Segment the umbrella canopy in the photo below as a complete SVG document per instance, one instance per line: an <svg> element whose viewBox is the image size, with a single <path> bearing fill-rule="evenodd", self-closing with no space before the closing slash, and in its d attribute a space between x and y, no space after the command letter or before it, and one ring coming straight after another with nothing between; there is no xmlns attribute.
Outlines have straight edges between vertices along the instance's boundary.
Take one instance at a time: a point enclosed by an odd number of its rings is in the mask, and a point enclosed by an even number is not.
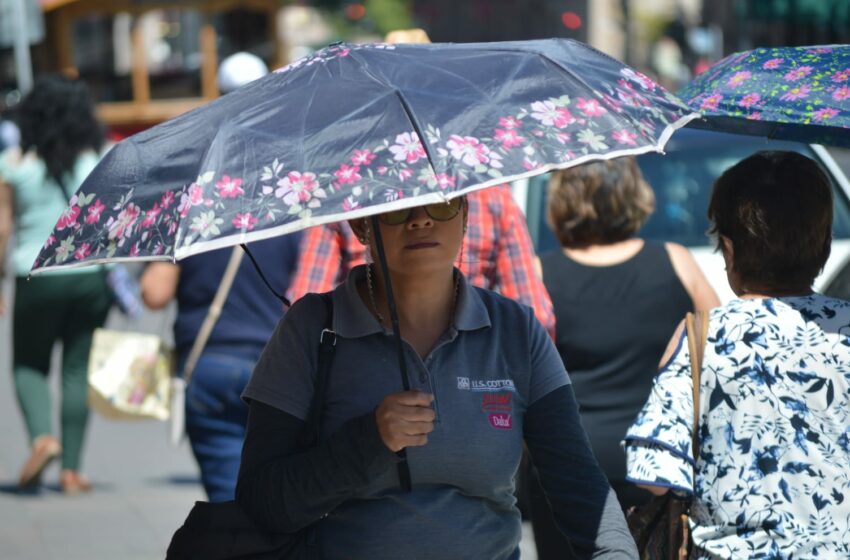
<svg viewBox="0 0 850 560"><path fill-rule="evenodd" d="M81 186L35 262L33 271L118 260L179 259L196 253L292 232L306 227L449 199L484 187L592 160L660 150L674 129L699 116L645 76L577 41L553 40L480 44L366 45L335 44L191 112L126 139L111 150Z"/></svg>
<svg viewBox="0 0 850 560"><path fill-rule="evenodd" d="M771 138L850 147L850 45L834 45L830 46L761 48L732 55L720 61L698 76L678 94L693 109L703 112L705 119L693 121L689 126L725 132L762 136Z"/></svg>

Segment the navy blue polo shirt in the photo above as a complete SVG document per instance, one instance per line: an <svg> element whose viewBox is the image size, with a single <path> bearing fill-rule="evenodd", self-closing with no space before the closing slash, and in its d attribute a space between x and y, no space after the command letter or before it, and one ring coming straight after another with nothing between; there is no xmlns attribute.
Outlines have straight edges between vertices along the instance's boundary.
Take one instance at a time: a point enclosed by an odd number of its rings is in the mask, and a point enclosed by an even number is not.
<svg viewBox="0 0 850 560"><path fill-rule="evenodd" d="M529 308L485 289L470 287L461 276L454 322L424 360L405 342L405 351L411 387L432 393L438 419L426 445L407 449L413 492L401 493L395 469L384 474L357 496L336 508L320 525L324 557L330 560L341 558L449 558L481 558L504 559L517 558L522 525L514 496L514 477L523 451L523 416L530 405L553 390L570 382L550 337ZM329 374L322 426L326 436L336 432L346 421L372 411L387 394L403 391L393 339L370 313L355 287L365 277L365 267L356 267L333 293L334 310L333 327L337 334L336 350ZM242 397L257 400L305 420L313 392L319 336L326 315L318 298L299 299L275 330Z"/></svg>

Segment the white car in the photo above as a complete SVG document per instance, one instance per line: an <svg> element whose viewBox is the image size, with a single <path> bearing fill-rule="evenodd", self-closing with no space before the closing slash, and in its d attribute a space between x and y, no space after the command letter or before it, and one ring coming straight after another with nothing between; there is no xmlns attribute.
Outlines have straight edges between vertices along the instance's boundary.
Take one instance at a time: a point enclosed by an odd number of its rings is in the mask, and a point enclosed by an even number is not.
<svg viewBox="0 0 850 560"><path fill-rule="evenodd" d="M666 154L646 154L636 158L645 178L654 189L656 197L656 210L638 234L644 238L675 242L688 247L723 303L735 297L727 282L723 258L715 249L714 241L706 234L709 227L707 211L712 185L721 173L742 159L759 150L793 150L817 160L830 176L833 185L834 201L833 243L830 257L822 273L816 280L815 290L839 297L850 298L850 185L850 181L830 153L822 146L771 140L747 136L684 129L676 132L666 146ZM514 196L526 213L528 226L538 254L558 248L559 244L546 223L546 197L549 175L545 174L514 185Z"/></svg>

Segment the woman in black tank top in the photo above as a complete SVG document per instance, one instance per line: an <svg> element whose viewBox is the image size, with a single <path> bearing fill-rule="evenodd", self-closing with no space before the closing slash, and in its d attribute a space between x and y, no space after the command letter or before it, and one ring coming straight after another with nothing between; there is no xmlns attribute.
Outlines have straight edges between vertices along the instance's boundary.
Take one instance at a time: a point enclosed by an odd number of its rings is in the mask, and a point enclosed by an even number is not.
<svg viewBox="0 0 850 560"><path fill-rule="evenodd" d="M582 420L597 459L611 482L624 509L648 500L650 494L625 481L625 455L618 444L648 396L661 357L672 332L688 311L715 307L720 302L687 250L678 245L633 237L654 209L654 194L643 178L633 157L588 164L555 173L551 179L549 193L549 223L563 248L540 257L544 283L553 301L556 317L556 345L570 377L581 409ZM530 495L534 531L540 560L570 558L567 541L555 529L548 506L532 473Z"/></svg>

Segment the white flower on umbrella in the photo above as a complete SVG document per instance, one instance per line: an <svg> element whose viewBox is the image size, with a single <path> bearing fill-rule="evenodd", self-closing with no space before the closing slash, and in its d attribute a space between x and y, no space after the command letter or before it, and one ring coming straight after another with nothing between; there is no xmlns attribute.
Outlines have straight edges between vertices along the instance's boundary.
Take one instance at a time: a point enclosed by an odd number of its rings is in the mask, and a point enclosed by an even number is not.
<svg viewBox="0 0 850 560"><path fill-rule="evenodd" d="M55 253L55 259L57 263L63 263L71 256L75 249L73 242L73 235L67 237L61 241L59 247L56 248Z"/></svg>
<svg viewBox="0 0 850 560"><path fill-rule="evenodd" d="M314 173L293 171L289 173L277 183L278 188L274 191L277 198L282 198L284 203L290 206L294 206L300 204L309 204L314 197L325 198L325 194L323 190L319 188L319 184Z"/></svg>
<svg viewBox="0 0 850 560"><path fill-rule="evenodd" d="M656 85L650 78L643 74L629 68L625 68L621 70L621 74L631 80L639 84L644 90L654 91Z"/></svg>
<svg viewBox="0 0 850 560"><path fill-rule="evenodd" d="M596 134L592 129L586 129L579 132L577 136L578 141L585 144L590 148L598 151L607 149L609 147L604 142L604 136Z"/></svg>
<svg viewBox="0 0 850 560"><path fill-rule="evenodd" d="M418 137L412 133L402 133L397 136L395 140L395 144L388 148L393 155L395 161L405 161L409 164L414 163L420 159L425 158L426 154L422 145Z"/></svg>
<svg viewBox="0 0 850 560"><path fill-rule="evenodd" d="M451 151L451 156L469 166L474 167L481 164L487 164L490 160L490 149L476 138L469 136L462 137L457 135L451 135L445 146Z"/></svg>
<svg viewBox="0 0 850 560"><path fill-rule="evenodd" d="M533 102L531 105L532 112L530 116L544 125L549 126L554 126L557 128L563 128L574 122L575 119L567 108L560 107L550 100Z"/></svg>
<svg viewBox="0 0 850 560"><path fill-rule="evenodd" d="M142 209L137 205L131 203L124 207L115 219L112 218L107 222L108 234L108 240L120 239L123 243L123 239L131 235L133 227L140 215Z"/></svg>
<svg viewBox="0 0 850 560"><path fill-rule="evenodd" d="M199 216L193 217L192 223L190 226L190 230L198 233L205 238L215 235L219 235L220 233L218 226L223 223L223 219L215 217L215 211L209 211L207 212L201 212Z"/></svg>

